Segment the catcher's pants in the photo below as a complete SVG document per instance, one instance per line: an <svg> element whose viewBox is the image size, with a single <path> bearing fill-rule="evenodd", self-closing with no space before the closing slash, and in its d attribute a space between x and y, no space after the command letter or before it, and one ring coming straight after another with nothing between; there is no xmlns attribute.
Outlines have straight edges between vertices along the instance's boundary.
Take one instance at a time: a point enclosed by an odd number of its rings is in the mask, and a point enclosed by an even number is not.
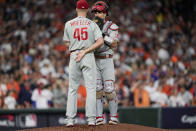
<svg viewBox="0 0 196 131"><path fill-rule="evenodd" d="M115 76L114 66L113 59L111 58L107 58L105 59L96 59L97 71L97 86L96 90L98 91L102 90L107 93L113 93L114 95L114 99L109 101L108 102L110 113L111 116L116 116L117 114L117 104L118 106L116 94L114 86ZM98 117L102 116L103 112L103 104L102 99L97 99L96 104L97 114L96 112L97 117Z"/></svg>
<svg viewBox="0 0 196 131"><path fill-rule="evenodd" d="M96 59L97 71L97 79L101 79L103 82L106 81L110 80L115 81L115 73L113 59L111 58L108 58L104 59Z"/></svg>

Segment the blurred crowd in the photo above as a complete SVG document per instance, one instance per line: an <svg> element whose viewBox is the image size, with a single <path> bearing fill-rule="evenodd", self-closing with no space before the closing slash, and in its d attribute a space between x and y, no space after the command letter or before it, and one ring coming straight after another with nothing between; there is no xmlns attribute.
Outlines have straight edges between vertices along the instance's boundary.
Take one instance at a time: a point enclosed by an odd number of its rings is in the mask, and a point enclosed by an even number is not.
<svg viewBox="0 0 196 131"><path fill-rule="evenodd" d="M178 8L173 8L184 0L172 0L172 2L165 1L135 0L117 0L110 2L110 14L109 18L119 26L120 40L116 49L114 57L116 79L115 86L118 96L120 107L179 107L196 106L196 26L194 19L188 16ZM68 85L68 75L69 51L62 39L65 22L76 16L74 1L56 0L0 0L0 95L0 108L4 109L29 108L66 108ZM86 90L82 81L78 91L78 107L85 107ZM88 1L91 6L93 1ZM89 12L89 18L92 16Z"/></svg>

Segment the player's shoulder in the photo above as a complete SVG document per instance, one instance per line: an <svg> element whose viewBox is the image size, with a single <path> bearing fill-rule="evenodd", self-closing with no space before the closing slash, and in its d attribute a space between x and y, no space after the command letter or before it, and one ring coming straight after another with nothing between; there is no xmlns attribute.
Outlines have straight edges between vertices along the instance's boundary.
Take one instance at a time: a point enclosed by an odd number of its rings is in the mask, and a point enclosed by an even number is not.
<svg viewBox="0 0 196 131"><path fill-rule="evenodd" d="M77 20L77 16L76 18L71 19L66 22L66 23L70 23Z"/></svg>
<svg viewBox="0 0 196 131"><path fill-rule="evenodd" d="M65 22L65 26L68 26L71 21L72 20L69 20Z"/></svg>
<svg viewBox="0 0 196 131"><path fill-rule="evenodd" d="M112 21L109 27L109 29L115 31L119 29L118 25L113 22Z"/></svg>
<svg viewBox="0 0 196 131"><path fill-rule="evenodd" d="M67 20L65 23L66 24L71 23L77 20L77 17L75 17L75 18Z"/></svg>
<svg viewBox="0 0 196 131"><path fill-rule="evenodd" d="M95 24L96 26L96 23L92 20L88 18L86 18L89 22Z"/></svg>

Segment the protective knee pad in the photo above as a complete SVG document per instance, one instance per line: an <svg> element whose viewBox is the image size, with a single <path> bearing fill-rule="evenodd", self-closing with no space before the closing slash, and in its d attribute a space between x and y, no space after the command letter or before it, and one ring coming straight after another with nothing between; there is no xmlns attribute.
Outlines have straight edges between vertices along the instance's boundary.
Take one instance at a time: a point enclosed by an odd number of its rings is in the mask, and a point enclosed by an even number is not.
<svg viewBox="0 0 196 131"><path fill-rule="evenodd" d="M96 86L96 91L99 91L103 89L103 87L101 79L97 79Z"/></svg>
<svg viewBox="0 0 196 131"><path fill-rule="evenodd" d="M109 93L114 91L114 84L113 80L108 80L104 81L104 92L108 92Z"/></svg>
<svg viewBox="0 0 196 131"><path fill-rule="evenodd" d="M103 90L99 90L101 91L96 91L96 99L101 99L103 96Z"/></svg>
<svg viewBox="0 0 196 131"><path fill-rule="evenodd" d="M106 97L108 101L112 101L112 100L116 99L116 95L115 91L111 92L105 92Z"/></svg>

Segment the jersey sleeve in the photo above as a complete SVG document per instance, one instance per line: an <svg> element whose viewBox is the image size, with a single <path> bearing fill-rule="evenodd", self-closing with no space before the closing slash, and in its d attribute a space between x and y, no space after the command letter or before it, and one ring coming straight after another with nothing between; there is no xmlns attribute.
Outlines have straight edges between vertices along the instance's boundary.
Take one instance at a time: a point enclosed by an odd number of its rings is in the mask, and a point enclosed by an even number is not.
<svg viewBox="0 0 196 131"><path fill-rule="evenodd" d="M94 32L95 40L96 40L101 37L102 37L102 33L99 27L95 22L94 25L95 29L94 27Z"/></svg>
<svg viewBox="0 0 196 131"><path fill-rule="evenodd" d="M66 41L70 41L68 33L68 23L70 22L66 22L64 29L64 33L63 40Z"/></svg>
<svg viewBox="0 0 196 131"><path fill-rule="evenodd" d="M118 41L119 43L119 37L118 26L116 24L112 24L109 28L109 37L113 38L113 39Z"/></svg>

